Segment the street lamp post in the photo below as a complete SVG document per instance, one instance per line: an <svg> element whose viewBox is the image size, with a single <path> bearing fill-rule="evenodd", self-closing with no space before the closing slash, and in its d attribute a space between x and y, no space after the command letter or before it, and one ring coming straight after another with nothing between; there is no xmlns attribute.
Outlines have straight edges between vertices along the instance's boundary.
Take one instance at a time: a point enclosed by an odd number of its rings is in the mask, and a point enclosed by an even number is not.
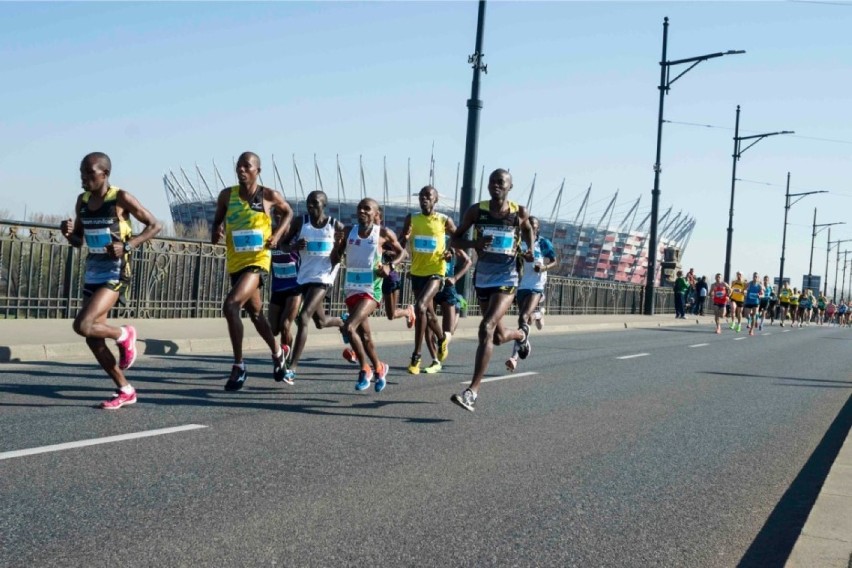
<svg viewBox="0 0 852 568"><path fill-rule="evenodd" d="M839 222L819 224L816 223L817 210L815 207L814 212L814 217L812 235L812 239L810 255L807 288L812 290L812 271L814 248L816 234L826 227L837 225L845 224L845 222ZM819 231L816 230L820 227ZM827 273L827 266L826 271Z"/></svg>
<svg viewBox="0 0 852 568"><path fill-rule="evenodd" d="M837 298L837 283L839 267L840 253L840 248L838 244L852 241L852 239L844 239L846 240L841 240L830 242L829 249L831 244L837 245L836 255L835 272L835 278L834 283L833 294L832 298L835 299Z"/></svg>
<svg viewBox="0 0 852 568"><path fill-rule="evenodd" d="M731 54L744 54L745 50L732 50L672 61L667 61L668 17L664 17L663 29L662 55L660 63L659 105L656 147L656 158L654 166L654 187L652 191L651 218L650 227L648 259L643 314L648 315L654 315L655 294L658 239L658 224L660 185L661 161L661 145L663 121L664 99L674 82L703 61ZM673 79L669 78L671 67L688 63L692 64Z"/></svg>
<svg viewBox="0 0 852 568"><path fill-rule="evenodd" d="M785 134L793 134L793 131L782 131L746 136L743 137L739 136L739 131L740 115L741 109L738 104L736 113L733 160L731 190L729 216L729 221L727 231L727 235L726 254L724 272L724 278L726 282L730 282L730 276L732 245L734 203L736 180L736 171L737 163L744 152L762 140L768 137ZM741 143L748 140L754 140L744 148L741 148Z"/></svg>
<svg viewBox="0 0 852 568"><path fill-rule="evenodd" d="M788 222L788 214L790 207L806 196L809 195L828 192L824 190L820 191L814 191L792 194L790 194L790 173L788 171L785 198L785 204L784 223L782 235L782 248L780 261L779 280L779 287L783 286L784 278L785 253L786 245L786 234ZM790 198L793 197L799 197L791 203Z"/></svg>
<svg viewBox="0 0 852 568"><path fill-rule="evenodd" d="M479 0L477 26L474 54L469 56L468 63L472 65L473 71L471 90L471 95L467 102L468 114L463 176L462 180L460 213L461 217L473 203L474 195L475 173L478 147L479 125L479 116L484 103L480 99L480 77L481 71L487 73L487 66L483 62L484 53L482 53L485 11L486 4L485 0ZM465 298L469 297L470 287L470 280L464 274L457 284ZM465 309L461 315L466 315Z"/></svg>

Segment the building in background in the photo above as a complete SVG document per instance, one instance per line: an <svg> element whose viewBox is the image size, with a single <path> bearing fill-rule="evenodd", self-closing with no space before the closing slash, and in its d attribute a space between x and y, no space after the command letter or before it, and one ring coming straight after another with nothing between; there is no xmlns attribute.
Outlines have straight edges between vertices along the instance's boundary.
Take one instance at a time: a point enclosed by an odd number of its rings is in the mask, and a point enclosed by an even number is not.
<svg viewBox="0 0 852 568"><path fill-rule="evenodd" d="M590 186L572 220L561 218L562 187L549 212L531 211L540 219L541 235L552 240L561 263L554 273L558 275L639 284L645 284L648 258L650 211L640 217L639 206L641 198L637 199L620 221L613 218L617 203L618 191L610 199L607 207L595 224L586 220L591 190ZM212 225L216 205L215 198L219 188L236 184L226 184L214 166L214 190L197 166L194 183L180 167L180 178L171 171L162 177L173 223L176 228L205 227ZM664 285L672 281L696 224L695 218L683 212L673 213L670 207L658 220L658 270L657 281ZM347 198L339 165L337 171L336 190L324 190L318 167L314 161L314 184L329 196L328 213L347 223L353 222L358 201L367 194L361 166L359 199ZM383 207L385 225L399 232L406 214L420 210L409 177L407 196L402 199L389 197L386 169L382 199L372 194ZM296 214L304 213L304 199L306 195L298 168L293 162L293 178L300 197L295 202L292 193L285 196ZM443 196L436 209L450 216L458 222L458 188L451 205L447 196ZM273 159L273 187L285 187ZM534 193L535 181L526 204L529 209ZM433 183L434 163L432 159L429 183Z"/></svg>

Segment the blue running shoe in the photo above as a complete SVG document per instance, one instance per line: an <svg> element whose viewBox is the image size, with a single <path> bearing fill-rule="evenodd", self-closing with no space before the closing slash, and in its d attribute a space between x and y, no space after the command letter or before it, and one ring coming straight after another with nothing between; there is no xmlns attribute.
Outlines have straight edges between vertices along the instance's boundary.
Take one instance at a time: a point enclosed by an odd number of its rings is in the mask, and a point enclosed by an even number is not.
<svg viewBox="0 0 852 568"><path fill-rule="evenodd" d="M365 390L369 388L372 377L372 372L361 370L359 373L358 380L355 387L356 391L361 391Z"/></svg>
<svg viewBox="0 0 852 568"><path fill-rule="evenodd" d="M387 383L386 378L389 371L389 367L386 363L382 362L379 364L381 365L380 370L376 370L376 381L374 387L376 392L381 392L385 387Z"/></svg>
<svg viewBox="0 0 852 568"><path fill-rule="evenodd" d="M283 382L291 386L295 384L296 373L292 370L288 369L284 374L283 378Z"/></svg>
<svg viewBox="0 0 852 568"><path fill-rule="evenodd" d="M341 332L343 341L346 345L350 343L350 338L349 334L348 334L343 331L344 327L341 327ZM341 320L345 323L348 319L349 315L348 313L345 313L341 315Z"/></svg>

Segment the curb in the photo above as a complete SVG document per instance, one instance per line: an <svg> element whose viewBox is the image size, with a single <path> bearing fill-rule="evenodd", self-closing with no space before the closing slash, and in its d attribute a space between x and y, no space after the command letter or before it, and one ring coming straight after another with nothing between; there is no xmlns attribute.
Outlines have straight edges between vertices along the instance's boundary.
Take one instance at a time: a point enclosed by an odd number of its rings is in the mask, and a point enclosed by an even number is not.
<svg viewBox="0 0 852 568"><path fill-rule="evenodd" d="M852 494L852 432L846 439L832 466L814 505L786 563L784 568L849 568L852 564Z"/></svg>
<svg viewBox="0 0 852 568"><path fill-rule="evenodd" d="M18 363L44 361L60 359L65 360L91 359L92 355L82 338L78 341L44 344L20 344L0 347L0 363ZM140 355L173 356L188 354L205 354L231 352L230 339L226 336L210 338L159 339L151 338L140 338ZM560 324L548 325L542 331L536 330L534 334L585 333L693 325L702 325L700 320L687 319L682 321L626 321L578 324ZM313 329L308 341L308 346L325 347L343 346L340 335L330 331L324 333ZM398 330L375 330L371 333L377 342L383 344L403 344L411 341L411 336ZM244 344L244 352L264 351L268 349L264 341L251 330L247 329ZM460 325L453 338L477 339L478 325Z"/></svg>

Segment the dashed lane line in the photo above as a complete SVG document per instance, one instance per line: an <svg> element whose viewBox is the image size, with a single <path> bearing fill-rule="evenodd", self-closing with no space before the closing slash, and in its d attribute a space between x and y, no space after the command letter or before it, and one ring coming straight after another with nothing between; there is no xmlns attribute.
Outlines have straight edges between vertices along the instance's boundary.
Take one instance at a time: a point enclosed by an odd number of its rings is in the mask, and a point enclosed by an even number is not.
<svg viewBox="0 0 852 568"><path fill-rule="evenodd" d="M651 354L648 353L639 353L637 354L629 355L618 357L616 357L616 359L623 360L630 359L647 356Z"/></svg>
<svg viewBox="0 0 852 568"><path fill-rule="evenodd" d="M185 431L207 428L205 425L190 424L188 425L165 428L120 435L78 441L19 450L4 452L0 453L0 460L8 459L52 452L84 447L103 444L142 438L175 433Z"/></svg>
<svg viewBox="0 0 852 568"><path fill-rule="evenodd" d="M531 376L536 375L539 373L530 371L528 372L523 372L515 374L512 374L495 377L484 379L481 381L482 383L491 382L509 379L518 378L526 376ZM464 381L459 384L469 384L470 381Z"/></svg>
<svg viewBox="0 0 852 568"><path fill-rule="evenodd" d="M693 348L701 347L710 345L708 344L710 343L700 343L698 344L691 345L688 347Z"/></svg>

